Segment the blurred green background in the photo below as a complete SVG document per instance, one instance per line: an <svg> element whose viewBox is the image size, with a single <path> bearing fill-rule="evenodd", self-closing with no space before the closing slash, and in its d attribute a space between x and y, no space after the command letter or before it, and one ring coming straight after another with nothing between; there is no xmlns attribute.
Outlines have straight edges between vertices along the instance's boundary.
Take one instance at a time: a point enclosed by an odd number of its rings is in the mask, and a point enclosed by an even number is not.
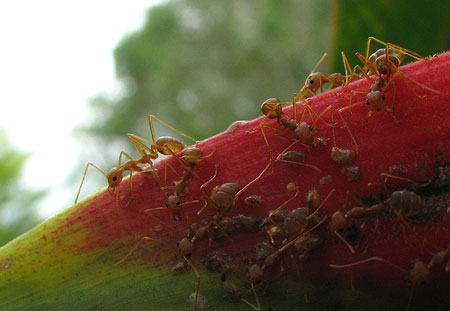
<svg viewBox="0 0 450 311"><path fill-rule="evenodd" d="M68 176L68 182L75 192L80 181L80 175L86 163L101 154L104 170L117 165L118 154L123 150L136 157L126 135L131 133L150 138L147 116L153 114L199 140L223 131L232 122L239 119L252 119L260 115L259 106L266 98L275 97L285 101L290 100L325 51L329 56L318 70L327 73L344 71L339 51L345 51L353 67L357 62L354 52L364 52L368 36L374 36L386 42L392 42L425 56L448 50L450 46L450 0L441 0L438 6L415 0L357 1L353 0L280 1L276 0L243 1L237 0L173 0L148 8L145 25L123 38L114 51L116 75L123 88L120 98L114 99L104 95L96 95L90 103L92 117L88 120L80 120L80 126L73 132L84 145L78 168ZM0 210L2 221L0 229L0 244L4 244L16 235L30 228L38 222L32 207L45 195L45 191L36 192L20 188L19 179L27 155L11 146L5 133L0 132ZM106 182L101 174L89 174L88 179L97 180L97 188L105 186ZM175 134L164 127L156 126L156 136ZM84 188L83 193L91 193Z"/></svg>

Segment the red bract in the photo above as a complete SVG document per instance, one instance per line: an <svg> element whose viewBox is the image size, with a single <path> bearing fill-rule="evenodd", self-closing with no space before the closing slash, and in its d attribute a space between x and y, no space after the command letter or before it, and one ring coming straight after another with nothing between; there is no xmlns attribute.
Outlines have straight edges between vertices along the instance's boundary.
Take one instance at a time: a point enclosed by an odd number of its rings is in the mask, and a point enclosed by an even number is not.
<svg viewBox="0 0 450 311"><path fill-rule="evenodd" d="M316 123L314 133L327 143L319 150L296 143L289 149L300 151L306 155L305 163L319 168L320 172L310 167L278 161L239 197L227 216L241 214L266 218L270 212L294 196L295 191L286 190L288 183L294 183L299 192L297 197L286 204L286 210L303 207L305 194L316 188L323 198L334 189L332 194L318 214L329 217L336 211L346 212L357 205L355 198L376 200L386 194L381 184L373 187L373 192L382 192L373 197L368 183L378 183L385 178L380 173L401 174L415 183L388 178L386 186L402 186L417 190L425 199L432 197L428 190L421 193L417 186L436 179L438 169L443 170L450 159L450 87L450 52L400 67L404 74L441 93L436 94L420 87L399 76L395 77L395 85L386 94L387 107L395 103L395 115L385 110L374 114L366 121L368 107L364 104L355 106L350 116L346 110L343 115L360 149L350 164L342 165L331 159L330 153L334 145L330 123L335 122L336 147L355 150L355 146L337 110L349 105L350 91L355 90L369 90L370 84L365 78L347 86L331 90L310 99L308 103L317 116L332 106ZM354 255L342 240L328 230L329 218L313 232L318 234L323 241L306 262L295 262L284 253L296 253L289 249L279 256L287 269L285 273L292 279L307 278L313 280L328 280L337 284L351 284L357 289L365 288L379 293L408 296L412 285L405 283L411 264L418 260L428 263L433 254L447 247L450 241L450 223L448 219L448 198L434 208L431 203L426 203L426 212L414 217L401 218L392 212L386 212L383 216L377 215L366 221L356 221L357 232L346 238L355 251ZM67 221L66 226L73 226L82 219L98 229L87 236L88 248L102 247L115 240L121 240L120 260L143 236L151 236L167 246L156 252L146 253L142 260L170 263L177 251L175 243L186 235L186 223L174 221L169 210L152 211L157 220L145 214L143 210L166 205L167 195L159 188L181 178L169 170L164 182L164 164L169 163L176 168L181 176L183 168L173 156L154 164L159 171L159 177L147 177L143 174L133 174L133 193L129 193L128 182L123 182L120 188L120 208L116 209L114 195L105 192L83 204L83 208ZM195 167L196 175L189 184L192 193L186 191L182 201L198 199L200 203L183 206L182 218L191 223L209 220L218 212L211 201L201 216L196 215L206 198L200 191L200 186L214 175L217 166L217 177L203 188L208 195L214 187L227 182L235 182L242 188L259 175L269 162L270 156L260 130L261 117L248 122L243 122L198 144L205 154L215 153ZM198 241L192 261L199 262L215 250L225 251L235 258L237 264L248 267L254 256L256 243L268 238L267 234L262 230L258 233L231 234L222 241ZM443 267L435 267L426 286L415 286L413 301L424 297L447 303L450 272L444 272ZM266 122L271 128L264 128L274 158L296 139L292 131L283 129L274 119ZM331 268L329 264L340 265L353 263L374 257L381 258L389 263L374 260L347 268ZM259 195L263 202L255 207L244 203L244 199L250 195ZM152 228L161 224L158 219L173 227L156 232ZM353 94L352 103L365 100L365 94ZM292 118L292 108L288 107L283 111ZM306 112L304 120L311 124L310 115ZM131 198L129 207L125 208L129 194ZM304 109L298 104L298 115ZM347 173L343 173L343 167L347 167ZM437 199L441 190L436 190ZM133 256L128 261L137 259Z"/></svg>

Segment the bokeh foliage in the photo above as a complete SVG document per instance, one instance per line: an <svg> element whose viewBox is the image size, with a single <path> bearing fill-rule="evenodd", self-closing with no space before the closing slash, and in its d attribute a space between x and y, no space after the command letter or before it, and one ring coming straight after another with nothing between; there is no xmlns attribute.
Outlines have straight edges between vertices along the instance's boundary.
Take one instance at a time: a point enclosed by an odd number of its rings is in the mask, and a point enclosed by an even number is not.
<svg viewBox="0 0 450 311"><path fill-rule="evenodd" d="M36 191L27 189L19 183L29 154L23 152L12 146L4 131L0 128L0 216L0 246L6 243L15 237L31 228L39 222L39 220L35 213L34 207L38 201L45 193L45 191Z"/></svg>
<svg viewBox="0 0 450 311"><path fill-rule="evenodd" d="M286 1L264 0L258 1L174 0L149 8L144 26L123 38L114 51L117 76L123 87L122 96L116 98L100 95L91 101L94 123L83 128L82 132L92 139L93 147L86 150L103 150L102 157L107 166L115 166L120 150L133 151L125 133L134 133L144 137L151 137L146 117L151 114L156 115L197 139L203 139L224 130L230 123L238 119L251 119L260 115L260 103L270 97L277 97L284 101L289 101L324 52L328 52L328 58L318 69L325 72L344 72L339 51L345 51L352 65L358 64L353 54L357 51L364 52L368 36L375 36L387 42L394 42L426 56L449 48L450 28L450 0L441 1L439 6L430 5L423 1L413 0L366 2L351 0ZM163 127L156 127L156 136L175 134ZM87 151L84 159L94 159L92 152Z"/></svg>

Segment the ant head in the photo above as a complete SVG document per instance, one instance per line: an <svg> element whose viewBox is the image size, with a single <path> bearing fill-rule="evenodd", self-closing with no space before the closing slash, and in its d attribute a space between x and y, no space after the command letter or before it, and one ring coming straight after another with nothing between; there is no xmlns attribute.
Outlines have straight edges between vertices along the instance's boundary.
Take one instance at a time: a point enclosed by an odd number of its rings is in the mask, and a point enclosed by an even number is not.
<svg viewBox="0 0 450 311"><path fill-rule="evenodd" d="M119 168L112 168L108 174L107 177L108 182L108 186L109 188L113 188L118 186L122 180L123 176L123 170Z"/></svg>
<svg viewBox="0 0 450 311"><path fill-rule="evenodd" d="M195 248L194 243L192 243L190 239L185 237L186 238L182 238L179 242L178 240L177 245L179 249L182 256L189 257L191 256Z"/></svg>
<svg viewBox="0 0 450 311"><path fill-rule="evenodd" d="M416 261L412 266L409 272L409 280L412 284L417 285L421 285L425 284L428 279L429 279L431 274L427 266L424 262L420 261Z"/></svg>
<svg viewBox="0 0 450 311"><path fill-rule="evenodd" d="M176 195L171 195L173 196L169 196L166 203L166 207L173 211L173 212L180 211L181 209L181 201L180 197Z"/></svg>
<svg viewBox="0 0 450 311"><path fill-rule="evenodd" d="M384 109L385 105L385 97L384 93L380 90L376 90L368 93L366 97L366 104L369 105L371 111L379 112L380 111Z"/></svg>
<svg viewBox="0 0 450 311"><path fill-rule="evenodd" d="M247 274L247 278L250 283L256 284L260 283L263 279L264 275L264 273L261 266L257 264L254 264L248 269Z"/></svg>
<svg viewBox="0 0 450 311"><path fill-rule="evenodd" d="M280 104L280 100L276 98L269 98L262 103L261 108L261 112L266 116L271 119L280 117L282 113L282 107Z"/></svg>
<svg viewBox="0 0 450 311"><path fill-rule="evenodd" d="M332 232L336 232L341 233L345 231L349 226L349 225L348 221L343 212L339 211L336 211L332 216L330 220L329 226L329 230Z"/></svg>
<svg viewBox="0 0 450 311"><path fill-rule="evenodd" d="M322 86L322 73L316 72L310 75L307 80L308 86L309 89L314 91L315 90L316 90Z"/></svg>
<svg viewBox="0 0 450 311"><path fill-rule="evenodd" d="M302 143L311 145L314 141L314 139L313 128L307 123L303 121L299 124L298 125L294 131L297 140L298 140Z"/></svg>

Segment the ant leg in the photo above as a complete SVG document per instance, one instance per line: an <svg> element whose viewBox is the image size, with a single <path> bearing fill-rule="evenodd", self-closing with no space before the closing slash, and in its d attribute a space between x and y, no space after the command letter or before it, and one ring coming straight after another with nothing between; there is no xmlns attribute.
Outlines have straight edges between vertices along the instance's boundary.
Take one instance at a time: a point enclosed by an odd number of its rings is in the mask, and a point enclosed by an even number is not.
<svg viewBox="0 0 450 311"><path fill-rule="evenodd" d="M130 203L131 199L132 187L132 175L133 169L128 169L130 170L129 183L129 196L128 201L125 207L128 207ZM127 161L133 161L133 160L126 152L122 151L121 151L119 156L118 165L119 168L122 167L121 161L122 157L123 156L129 160ZM117 192L116 203L116 207L118 207L118 194Z"/></svg>
<svg viewBox="0 0 450 311"><path fill-rule="evenodd" d="M397 75L399 75L415 84L420 87L431 92L439 95L441 94L440 91L436 90L426 86L423 84L408 76L402 72L398 70L397 70L392 79L386 84L385 89L385 90L389 88L390 83L394 78ZM417 94L414 90L414 89L409 86L409 88L413 90L414 94L418 97L422 99L425 97Z"/></svg>
<svg viewBox="0 0 450 311"><path fill-rule="evenodd" d="M300 97L300 95L304 93L306 90L310 90L306 87L308 86L308 82L309 78L317 69L320 65L325 59L327 57L327 53L324 53L320 60L318 62L312 70L310 74L308 76L304 84L296 94Z"/></svg>
<svg viewBox="0 0 450 311"><path fill-rule="evenodd" d="M297 197L299 193L299 189L300 188L296 187L296 191L294 195L281 204L281 205L271 212L270 212L268 217L270 218L271 217L275 214L275 212L285 207L286 205Z"/></svg>
<svg viewBox="0 0 450 311"><path fill-rule="evenodd" d="M153 208L144 210L145 215L146 214L158 222L167 227L172 229L176 229L165 222L153 215L149 212L156 210L166 210L169 208L167 207L155 207L157 208Z"/></svg>
<svg viewBox="0 0 450 311"><path fill-rule="evenodd" d="M215 168L215 172L213 176L207 181L201 185L199 189L205 198L206 199L204 205L197 213L198 216L205 210L208 205L208 201L215 205L218 210L218 206L217 205L211 197L207 195L205 191L203 189L215 179L217 175L218 171L218 166L216 163Z"/></svg>
<svg viewBox="0 0 450 311"><path fill-rule="evenodd" d="M272 150L269 143L263 128L265 126L264 124L267 119L267 117L265 117L260 124L260 130L264 140L269 152L270 162L272 162L273 156L272 154Z"/></svg>
<svg viewBox="0 0 450 311"><path fill-rule="evenodd" d="M261 179L265 172L271 167L272 163L272 161L269 161L269 162L266 166L256 178L250 182L240 190L237 192L233 200L233 205L234 205L240 195L245 191L252 185Z"/></svg>
<svg viewBox="0 0 450 311"><path fill-rule="evenodd" d="M407 271L399 266L387 260L380 257L375 256L362 260L358 261L353 263L340 265L336 264L329 264L330 268L339 269L352 267L358 265L369 262L374 261L376 261L384 263L389 265L403 272L407 273Z"/></svg>
<svg viewBox="0 0 450 311"><path fill-rule="evenodd" d="M104 175L107 180L108 180L107 174L102 170L94 164L90 162L88 162L85 168L81 182L75 198L74 204L76 204L78 200L81 190L83 184L87 173L88 167L91 166L95 168L101 173Z"/></svg>
<svg viewBox="0 0 450 311"><path fill-rule="evenodd" d="M157 148L156 148L155 144L146 139L134 134L127 134L128 138L130 139L140 156L144 156L145 154L144 150L148 151L150 154L155 156L155 160L157 158L158 154Z"/></svg>
<svg viewBox="0 0 450 311"><path fill-rule="evenodd" d="M331 105L330 105L322 111L319 115L313 110L311 111L316 115L316 119L313 123L312 127L315 128L316 121L320 119L323 122L328 126L331 126L331 124L327 123L322 117L323 115L331 109L334 107Z"/></svg>
<svg viewBox="0 0 450 311"><path fill-rule="evenodd" d="M369 75L367 73L369 70L371 74L377 74L378 72L376 65L372 62L369 61L368 57L369 56L365 57L361 54L357 52L355 54L358 58L364 65L364 66L361 70L361 72L367 80L368 79L373 85L373 82Z"/></svg>
<svg viewBox="0 0 450 311"><path fill-rule="evenodd" d="M346 241L346 239L337 231L332 232L337 235L336 236L349 248L349 249L352 254L356 253L355 252L354 248L349 244L350 243Z"/></svg>
<svg viewBox="0 0 450 311"><path fill-rule="evenodd" d="M260 303L258 297L254 288L253 282L251 282L251 287L255 298L256 304L256 306L244 298L241 298L241 300L252 308L257 311L261 311L261 308Z"/></svg>
<svg viewBox="0 0 450 311"><path fill-rule="evenodd" d="M349 134L355 146L355 153L358 154L359 152L358 144L350 129L348 124L342 114L342 110L343 111L351 108L347 108L352 106L347 106L347 107L339 109L338 112L338 113L340 117L344 123L344 126ZM365 102L361 102L359 103L353 104L353 106L357 105L358 104L364 103Z"/></svg>
<svg viewBox="0 0 450 311"><path fill-rule="evenodd" d="M190 265L196 275L197 279L197 284L195 296L194 301L194 310L197 311L198 309L198 300L199 296L200 280L201 280L200 275L198 271L192 263L188 260L186 256L183 255L184 260Z"/></svg>
<svg viewBox="0 0 450 311"><path fill-rule="evenodd" d="M368 48L370 44L369 40L373 40L385 46L386 48L391 47L399 51L404 54L409 56L417 60L419 60L423 59L423 57L417 53L415 52L402 47L395 44L390 43L386 43L381 40L374 37L369 37L368 42Z"/></svg>
<svg viewBox="0 0 450 311"><path fill-rule="evenodd" d="M148 117L149 125L153 142L154 144L156 140L155 139L153 123L153 121L151 120L155 119L167 127L174 131L180 135L189 139L195 143L196 144L199 142L190 136L182 132L166 122L162 120L154 115L149 115Z"/></svg>
<svg viewBox="0 0 450 311"><path fill-rule="evenodd" d="M123 257L120 261L115 264L117 265L121 265L124 261L125 263L126 259L130 257L134 251L136 251L142 243L144 241L151 241L160 242L162 241L149 237L145 236L127 253L125 257Z"/></svg>

